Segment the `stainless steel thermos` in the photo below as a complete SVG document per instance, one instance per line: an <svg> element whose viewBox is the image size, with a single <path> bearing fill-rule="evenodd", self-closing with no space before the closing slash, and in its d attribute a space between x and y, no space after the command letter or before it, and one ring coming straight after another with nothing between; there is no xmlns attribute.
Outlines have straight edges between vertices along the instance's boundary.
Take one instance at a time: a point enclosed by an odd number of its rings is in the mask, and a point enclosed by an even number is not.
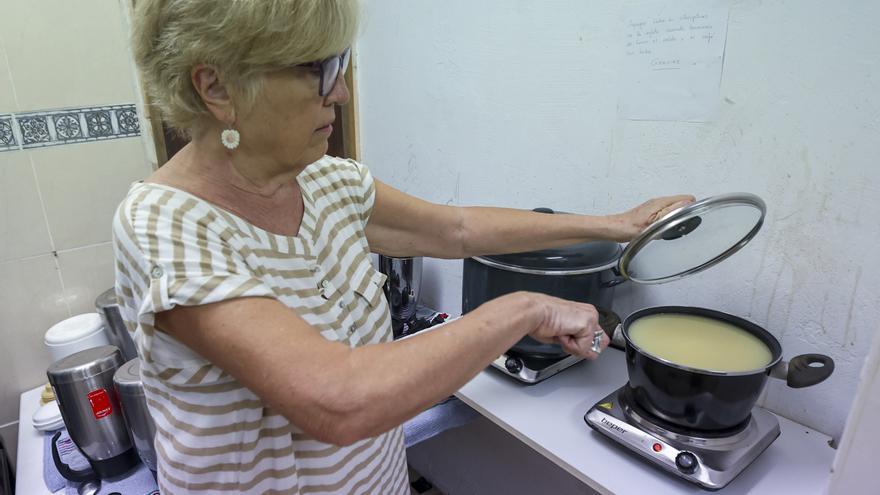
<svg viewBox="0 0 880 495"><path fill-rule="evenodd" d="M123 354L124 362L138 357L136 346L124 322L120 313L117 296L114 288L110 288L98 296L95 301L96 310L100 315L104 325L110 344L117 346Z"/></svg>
<svg viewBox="0 0 880 495"><path fill-rule="evenodd" d="M140 359L132 359L126 363L115 373L113 380L122 408L123 415L138 454L145 465L151 470L155 472L157 468L156 453L154 447L156 428L148 410L140 375Z"/></svg>
<svg viewBox="0 0 880 495"><path fill-rule="evenodd" d="M393 318L400 321L407 321L415 315L419 300L422 270L422 257L412 257L402 258L379 255L379 271L388 276L384 289L390 308L390 313Z"/></svg>
<svg viewBox="0 0 880 495"><path fill-rule="evenodd" d="M84 481L96 478L110 478L124 473L136 465L138 460L128 433L114 388L113 377L117 370L124 362L121 351L116 346L101 346L78 352L53 363L47 371L48 379L54 390L69 436L90 463L92 470L73 470L61 461L54 440L52 444L55 462L62 476L73 481Z"/></svg>

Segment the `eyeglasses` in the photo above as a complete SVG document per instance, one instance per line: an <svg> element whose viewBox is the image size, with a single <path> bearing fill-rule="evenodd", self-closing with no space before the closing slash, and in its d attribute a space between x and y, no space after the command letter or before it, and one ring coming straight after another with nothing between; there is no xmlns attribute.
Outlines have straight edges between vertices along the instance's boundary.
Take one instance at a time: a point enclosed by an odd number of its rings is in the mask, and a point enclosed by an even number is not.
<svg viewBox="0 0 880 495"><path fill-rule="evenodd" d="M320 75L319 96L323 97L329 94L333 89L340 75L344 76L349 63L351 49L347 48L341 54L332 56L320 61L303 64L301 66L319 70Z"/></svg>

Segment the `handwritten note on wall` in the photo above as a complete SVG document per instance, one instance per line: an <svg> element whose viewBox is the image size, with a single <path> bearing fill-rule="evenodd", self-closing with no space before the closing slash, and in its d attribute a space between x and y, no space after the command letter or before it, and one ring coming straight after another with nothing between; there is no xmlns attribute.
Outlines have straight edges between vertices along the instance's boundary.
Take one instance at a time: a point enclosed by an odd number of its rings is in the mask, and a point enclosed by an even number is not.
<svg viewBox="0 0 880 495"><path fill-rule="evenodd" d="M713 119L718 102L729 9L727 0L667 0L667 1L625 6L623 13L623 57L619 111L621 118L638 120L708 121Z"/></svg>

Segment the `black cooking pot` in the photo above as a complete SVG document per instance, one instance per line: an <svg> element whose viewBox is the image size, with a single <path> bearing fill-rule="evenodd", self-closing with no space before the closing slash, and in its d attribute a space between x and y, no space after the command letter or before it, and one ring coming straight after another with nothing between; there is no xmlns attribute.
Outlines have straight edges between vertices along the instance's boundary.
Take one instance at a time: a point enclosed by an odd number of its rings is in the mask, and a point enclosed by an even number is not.
<svg viewBox="0 0 880 495"><path fill-rule="evenodd" d="M598 241L557 248L521 253L475 257L463 260L462 313L468 313L483 303L500 296L521 290L542 293L565 299L592 304L599 310L611 311L614 291L613 287L625 279L616 276L614 269L622 252L622 248L617 242ZM568 355L559 345L542 343L526 336L511 349L521 355L539 358L555 358ZM553 214L553 210L542 208L534 211Z"/></svg>
<svg viewBox="0 0 880 495"><path fill-rule="evenodd" d="M683 428L689 431L724 432L737 429L745 425L752 409L763 389L768 377L785 379L790 387L799 388L818 384L830 376L835 368L831 357L819 354L800 355L787 362L783 361L780 343L772 334L752 322L718 311L693 307L665 306L640 310L628 316L623 323L623 332L626 342L626 359L629 378L627 393L640 408L669 425L673 431ZM697 315L727 322L747 331L761 340L772 352L772 361L764 367L746 372L725 372L690 368L648 354L633 343L629 336L629 328L635 321L644 316L664 313Z"/></svg>

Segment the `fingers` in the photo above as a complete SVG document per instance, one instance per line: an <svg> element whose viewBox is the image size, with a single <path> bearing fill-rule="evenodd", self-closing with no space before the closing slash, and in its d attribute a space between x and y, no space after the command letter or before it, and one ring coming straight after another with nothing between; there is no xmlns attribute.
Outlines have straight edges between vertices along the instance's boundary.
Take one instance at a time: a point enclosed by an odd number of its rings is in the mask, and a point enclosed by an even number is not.
<svg viewBox="0 0 880 495"><path fill-rule="evenodd" d="M598 324L598 313L594 306L588 304L573 302L568 302L565 309L572 310L572 319L567 327L562 329L557 335L556 340L568 354L595 360L607 344L607 336Z"/></svg>
<svg viewBox="0 0 880 495"><path fill-rule="evenodd" d="M565 352L573 356L588 358L592 358L593 353L590 349L592 342L592 338L578 337L567 335L557 337L556 341L562 348Z"/></svg>
<svg viewBox="0 0 880 495"><path fill-rule="evenodd" d="M548 312L544 322L529 335L539 341L557 343L569 354L594 360L608 344L608 338L602 330L598 323L598 313L595 307L589 304L560 299L549 296L543 296L547 304Z"/></svg>
<svg viewBox="0 0 880 495"><path fill-rule="evenodd" d="M685 204L694 202L697 199L693 195L685 194L680 195L676 195L667 197L670 202L684 202Z"/></svg>
<svg viewBox="0 0 880 495"><path fill-rule="evenodd" d="M566 352L574 356L585 358L591 360L596 360L609 344L610 340L606 334L602 331L599 342L598 353L593 349L593 342L592 331L590 336L579 336L569 335L561 336L556 340Z"/></svg>
<svg viewBox="0 0 880 495"><path fill-rule="evenodd" d="M686 206L694 202L695 198L690 195L678 195L674 196L670 196L655 199L655 204L659 203L660 208L657 209L651 216L649 223L652 223L659 219L676 210Z"/></svg>

